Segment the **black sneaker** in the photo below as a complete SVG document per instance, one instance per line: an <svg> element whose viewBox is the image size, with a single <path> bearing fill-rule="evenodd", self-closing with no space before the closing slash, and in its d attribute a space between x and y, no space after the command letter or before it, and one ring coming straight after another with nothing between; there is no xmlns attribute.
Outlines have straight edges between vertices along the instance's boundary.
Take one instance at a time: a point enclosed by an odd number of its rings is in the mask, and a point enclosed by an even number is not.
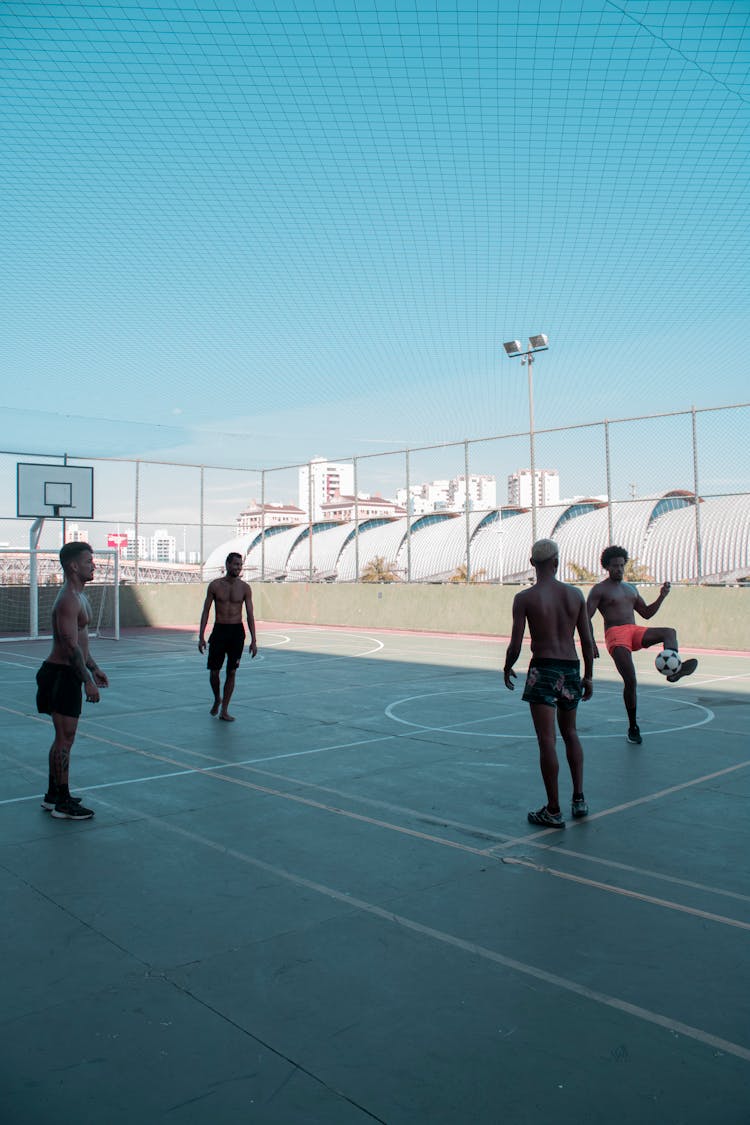
<svg viewBox="0 0 750 1125"><path fill-rule="evenodd" d="M57 802L55 806L51 811L51 816L55 818L64 819L82 820L92 818L95 813L91 810L86 808L72 799L68 798L62 798Z"/></svg>
<svg viewBox="0 0 750 1125"><path fill-rule="evenodd" d="M637 724L633 724L628 730L627 736L627 740L629 743L638 745L642 744L642 739L640 730Z"/></svg>
<svg viewBox="0 0 750 1125"><path fill-rule="evenodd" d="M546 805L538 810L528 812L527 817L529 823L548 828L564 829L566 826L561 813L554 814L549 811Z"/></svg>
<svg viewBox="0 0 750 1125"><path fill-rule="evenodd" d="M588 816L589 811L587 803L584 797L572 800L571 810L573 818L578 819Z"/></svg>
<svg viewBox="0 0 750 1125"><path fill-rule="evenodd" d="M54 809L58 799L56 792L48 791L45 795L41 803L41 807L47 811L50 811ZM81 798L71 795L69 800L75 804L81 804Z"/></svg>
<svg viewBox="0 0 750 1125"><path fill-rule="evenodd" d="M682 678L693 674L697 668L699 662L694 658L690 658L682 663L678 671L666 677L668 682L676 682Z"/></svg>

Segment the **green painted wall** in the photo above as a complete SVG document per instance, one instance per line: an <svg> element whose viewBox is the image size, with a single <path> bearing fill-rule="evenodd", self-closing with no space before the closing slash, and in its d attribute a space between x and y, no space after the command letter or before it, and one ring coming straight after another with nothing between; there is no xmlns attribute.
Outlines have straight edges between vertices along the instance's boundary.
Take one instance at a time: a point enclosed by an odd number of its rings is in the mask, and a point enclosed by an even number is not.
<svg viewBox="0 0 750 1125"><path fill-rule="evenodd" d="M296 623L415 630L507 636L510 630L512 600L519 587L512 586L303 584L258 583L253 589L256 617L260 620ZM681 649L708 648L739 650L750 648L750 590L739 588L699 587L674 587L653 623L677 627ZM206 588L198 585L143 585L121 587L121 626L195 627L197 631ZM648 603L658 595L658 587L642 587L643 599ZM600 617L594 627L598 639L602 636Z"/></svg>

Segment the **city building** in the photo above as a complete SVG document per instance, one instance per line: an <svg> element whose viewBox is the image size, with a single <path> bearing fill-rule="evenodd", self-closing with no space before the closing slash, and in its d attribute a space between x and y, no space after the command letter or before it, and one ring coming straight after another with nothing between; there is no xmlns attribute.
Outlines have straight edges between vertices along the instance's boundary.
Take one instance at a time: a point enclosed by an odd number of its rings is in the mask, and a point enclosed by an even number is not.
<svg viewBox="0 0 750 1125"><path fill-rule="evenodd" d="M79 528L78 524L74 523L68 523L66 520L65 529L65 542L88 542L88 532Z"/></svg>
<svg viewBox="0 0 750 1125"><path fill-rule="evenodd" d="M167 529L157 529L150 540L150 551L149 558L152 561L163 562L176 562L176 538L168 533Z"/></svg>
<svg viewBox="0 0 750 1125"><path fill-rule="evenodd" d="M520 469L508 476L508 505L515 507L532 507L532 501L531 471L527 469ZM538 506L550 506L560 502L560 489L559 474L557 470L541 469L535 471L536 485L536 502Z"/></svg>
<svg viewBox="0 0 750 1125"><path fill-rule="evenodd" d="M354 468L352 464L334 464L321 457L316 457L307 465L300 467L298 476L299 484L299 507L308 518L312 506L311 518L315 521L322 519L322 505L331 502L337 495L354 494Z"/></svg>
<svg viewBox="0 0 750 1125"><path fill-rule="evenodd" d="M360 524L364 519L397 517L406 515L406 510L393 501L385 499L377 495L373 496L366 496L362 495L356 498L356 516ZM351 495L339 495L321 505L321 517L323 521L339 522L355 520L355 497Z"/></svg>
<svg viewBox="0 0 750 1125"><path fill-rule="evenodd" d="M447 480L438 480L410 486L408 505L410 514L415 516L442 511L465 511L468 490L469 510L490 510L496 507L496 477L489 475L472 474L468 477L460 476ZM407 493L405 488L397 490L396 499L400 505L407 508Z"/></svg>
<svg viewBox="0 0 750 1125"><path fill-rule="evenodd" d="M127 560L134 560L137 554L138 560L144 560L148 558L147 547L147 541L145 537L140 535L136 538L134 528L128 528L125 533L127 537L127 543L120 555Z"/></svg>
<svg viewBox="0 0 750 1125"><path fill-rule="evenodd" d="M267 503L262 505L253 499L245 510L241 512L236 521L236 527L237 535L242 535L249 531L265 527L303 523L308 519L306 511L292 504L279 504Z"/></svg>
<svg viewBox="0 0 750 1125"><path fill-rule="evenodd" d="M496 508L496 494L497 490L495 477L488 475L469 475L468 477L459 476L451 480L449 488L449 510L456 511L465 511L467 506L467 493L469 511L484 511Z"/></svg>

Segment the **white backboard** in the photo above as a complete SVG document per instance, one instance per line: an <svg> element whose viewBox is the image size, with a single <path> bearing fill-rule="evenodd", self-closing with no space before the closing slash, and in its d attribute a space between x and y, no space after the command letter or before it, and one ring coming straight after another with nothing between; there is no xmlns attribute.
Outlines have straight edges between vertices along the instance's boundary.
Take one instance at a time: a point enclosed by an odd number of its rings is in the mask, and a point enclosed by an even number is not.
<svg viewBox="0 0 750 1125"><path fill-rule="evenodd" d="M88 466L76 466L55 464L17 463L17 518L74 518L80 520L93 519L93 468Z"/></svg>

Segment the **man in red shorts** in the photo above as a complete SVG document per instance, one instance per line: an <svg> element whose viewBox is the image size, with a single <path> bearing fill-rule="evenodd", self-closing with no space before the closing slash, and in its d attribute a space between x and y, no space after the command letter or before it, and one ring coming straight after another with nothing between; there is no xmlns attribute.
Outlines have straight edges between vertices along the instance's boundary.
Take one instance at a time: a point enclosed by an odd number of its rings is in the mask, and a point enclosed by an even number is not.
<svg viewBox="0 0 750 1125"><path fill-rule="evenodd" d="M646 620L651 620L671 590L668 581L662 585L658 598L650 605L646 605L635 587L624 581L625 566L628 560L628 552L620 546L609 546L601 554L601 566L609 572L609 577L592 588L587 600L588 615L592 618L598 609L604 620L606 646L624 683L623 698L629 721L627 741L640 746L642 738L637 721L637 682L632 652L661 643L665 649L679 650L676 631L669 627L645 627L635 624L635 613ZM682 662L677 672L666 677L671 683L693 673L697 667L697 660L692 658ZM595 657L600 655L595 644Z"/></svg>

